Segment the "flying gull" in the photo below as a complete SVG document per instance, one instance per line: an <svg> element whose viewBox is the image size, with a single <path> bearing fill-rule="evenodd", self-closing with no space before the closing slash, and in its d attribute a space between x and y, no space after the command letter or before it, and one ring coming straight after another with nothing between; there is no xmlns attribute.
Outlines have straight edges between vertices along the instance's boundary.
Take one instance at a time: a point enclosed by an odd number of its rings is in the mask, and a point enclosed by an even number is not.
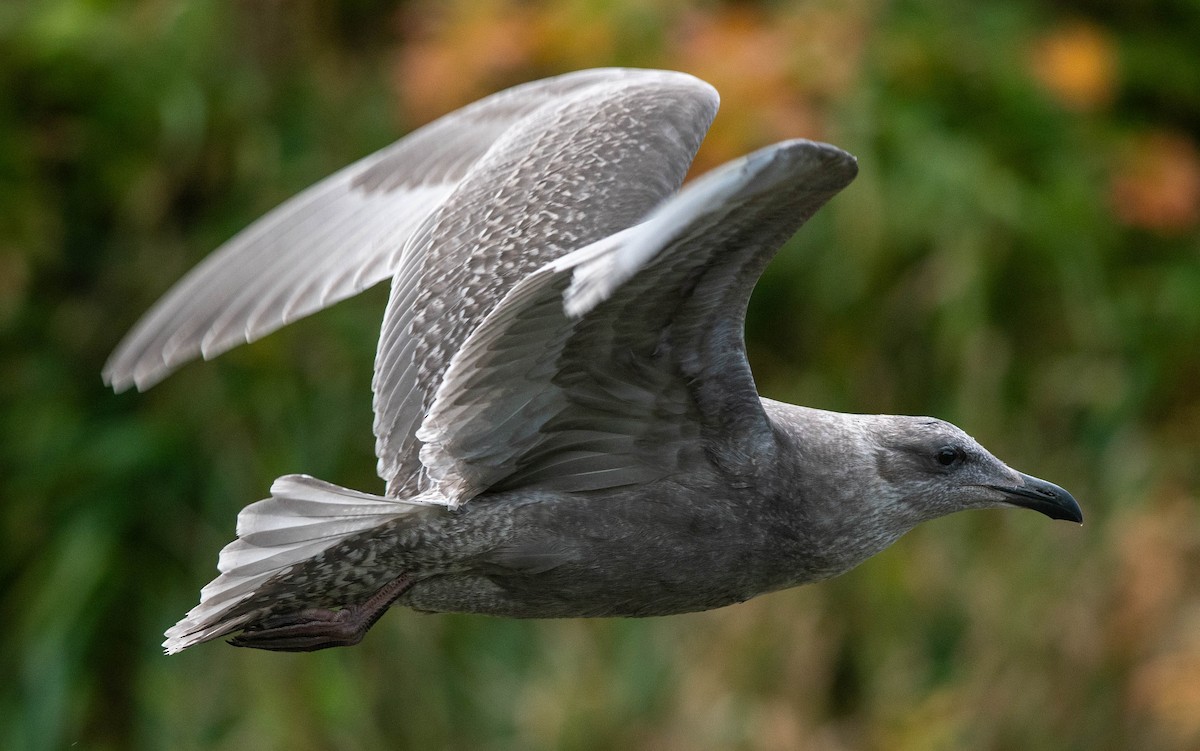
<svg viewBox="0 0 1200 751"><path fill-rule="evenodd" d="M219 576L202 590L200 603L165 634L168 654L228 634L238 646L297 652L355 644L392 603L420 610L522 617L653 616L709 609L844 573L924 521L963 509L1018 506L1081 522L1080 506L1063 488L1012 470L957 427L929 417L843 414L781 403L758 396L744 349L744 317L751 290L778 248L857 173L856 159L833 146L802 140L778 142L679 187L719 104L714 88L686 73L597 68L513 87L449 114L312 186L247 227L185 276L132 329L105 365L104 378L117 391L148 388L197 355L208 359L390 278L392 288L379 339L373 386L378 473L387 485L382 496L348 489L305 475L285 475L237 517L237 538L219 554Z"/></svg>

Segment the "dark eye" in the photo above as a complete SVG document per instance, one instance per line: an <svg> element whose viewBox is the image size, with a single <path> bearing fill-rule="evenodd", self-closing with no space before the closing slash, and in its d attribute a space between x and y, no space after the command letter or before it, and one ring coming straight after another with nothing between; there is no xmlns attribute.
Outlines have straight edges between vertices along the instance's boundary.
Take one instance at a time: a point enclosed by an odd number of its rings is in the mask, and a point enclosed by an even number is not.
<svg viewBox="0 0 1200 751"><path fill-rule="evenodd" d="M944 467L950 467L962 461L964 457L964 453L961 449L951 446L944 446L937 451L935 457L938 464Z"/></svg>

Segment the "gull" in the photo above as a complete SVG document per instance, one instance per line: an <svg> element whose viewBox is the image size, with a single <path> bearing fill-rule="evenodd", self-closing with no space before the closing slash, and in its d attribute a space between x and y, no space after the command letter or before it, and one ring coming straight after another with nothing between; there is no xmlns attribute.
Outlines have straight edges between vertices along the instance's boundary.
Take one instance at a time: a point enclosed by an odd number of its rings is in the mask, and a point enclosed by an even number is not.
<svg viewBox="0 0 1200 751"><path fill-rule="evenodd" d="M118 345L102 374L115 391L149 388L191 358L215 356L385 280L392 281L373 376L374 432L383 494L356 491L298 473L277 478L266 497L238 514L236 539L220 552L217 578L202 589L200 603L165 634L167 654L229 634L234 645L285 652L356 644L389 607L532 618L664 615L710 609L841 574L883 549L919 523L960 510L1014 506L1081 523L1080 505L1059 486L1013 470L952 424L930 417L848 414L786 404L759 396L744 349L744 318L752 288L780 246L857 174L856 159L831 145L796 139L767 146L680 186L720 101L712 86L683 72L595 68L503 90L442 118L302 191L234 236L171 288Z"/></svg>

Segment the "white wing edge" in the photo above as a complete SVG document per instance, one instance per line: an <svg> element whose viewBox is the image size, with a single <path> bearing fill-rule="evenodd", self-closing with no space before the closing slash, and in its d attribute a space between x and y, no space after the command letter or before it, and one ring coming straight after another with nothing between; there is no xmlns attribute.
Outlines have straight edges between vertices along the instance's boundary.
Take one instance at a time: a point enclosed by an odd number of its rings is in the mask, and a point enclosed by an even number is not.
<svg viewBox="0 0 1200 751"><path fill-rule="evenodd" d="M616 245L598 243L552 262L562 269L573 269L572 280L564 296L564 311L571 318L580 318L611 297L614 292L651 261L700 215L709 209L723 206L728 199L741 191L761 170L764 161L770 161L782 146L808 141L793 141L775 144L720 166L699 177L661 205L643 222L629 229Z"/></svg>

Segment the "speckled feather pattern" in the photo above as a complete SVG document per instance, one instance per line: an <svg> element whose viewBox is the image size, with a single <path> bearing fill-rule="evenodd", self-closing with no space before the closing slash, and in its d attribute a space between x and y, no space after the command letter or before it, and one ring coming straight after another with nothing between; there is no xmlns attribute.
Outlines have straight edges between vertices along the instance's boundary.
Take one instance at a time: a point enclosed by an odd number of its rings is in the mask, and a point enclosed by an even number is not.
<svg viewBox="0 0 1200 751"><path fill-rule="evenodd" d="M641 224L530 271L469 334L450 359L418 436L427 442L420 460L451 507L475 498L470 509L449 516L426 510L348 538L282 574L225 615L260 618L288 607L332 607L361 600L401 571L420 571L428 575L403 600L425 609L468 610L516 616L651 615L714 607L823 573L838 564L798 567L781 551L759 551L755 566L687 590L677 583L660 592L634 559L622 566L620 553L658 546L660 555L684 555L684 560L660 562L673 571L694 555L715 564L725 555L742 558L747 535L734 535L737 545L701 552L668 537L681 515L696 515L686 528L721 527L740 517L748 531L766 501L762 473L777 469L775 434L759 400L745 360L740 330L751 285L741 284L747 265L756 276L779 244L854 174L854 161L833 148L800 141L778 145L705 176ZM590 311L568 316L563 295L579 273L608 273L601 258L635 251L643 263L624 283L607 289ZM544 567L538 591L514 600L495 580L517 560L529 559ZM636 517L669 501L681 508L651 517L664 524L642 544L636 535L610 538L602 529L628 530ZM584 507L594 516L591 530L559 528L568 516L578 524ZM644 600L632 600L616 582L640 581ZM550 581L571 582L577 597L555 590ZM585 541L569 542L583 531L593 540L591 553Z"/></svg>
<svg viewBox="0 0 1200 751"><path fill-rule="evenodd" d="M713 608L846 571L921 521L956 510L1019 502L1068 519L1080 514L1066 491L1012 471L953 425L925 418L839 414L760 399L744 351L743 324L750 292L776 251L810 216L856 176L856 160L836 147L799 140L776 143L679 187L718 104L713 88L684 73L609 69L570 74L500 92L428 126L301 193L232 239L164 296L118 347L104 373L115 389L150 386L192 356L216 354L390 276L391 294L380 332L373 386L379 475L387 482L383 496L351 490L302 475L286 475L238 516L238 537L218 557L219 576L201 592L201 602L167 633L168 653L245 628L252 646L291 648L290 623L349 644L322 625L386 594L413 608L522 617L649 616ZM954 476L932 458L950 445L971 463Z"/></svg>
<svg viewBox="0 0 1200 751"><path fill-rule="evenodd" d="M428 488L415 434L451 361L466 338L517 282L549 261L630 226L678 187L716 109L715 94L689 80L634 79L618 85L586 89L537 113L535 118L497 143L495 149L457 189L419 235L410 260L419 269L399 275L383 325L375 376L377 454L390 497L403 497Z"/></svg>

